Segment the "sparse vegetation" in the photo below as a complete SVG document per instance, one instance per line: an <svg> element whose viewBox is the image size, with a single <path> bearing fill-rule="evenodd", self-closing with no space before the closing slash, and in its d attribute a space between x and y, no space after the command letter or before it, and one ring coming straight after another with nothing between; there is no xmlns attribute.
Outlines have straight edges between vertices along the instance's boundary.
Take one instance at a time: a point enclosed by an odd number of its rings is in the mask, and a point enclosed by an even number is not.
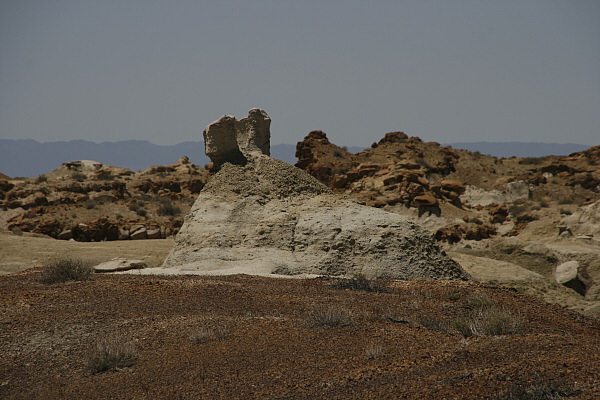
<svg viewBox="0 0 600 400"><path fill-rule="evenodd" d="M42 174L37 177L35 181L37 183L43 183L48 181L48 177L47 176Z"/></svg>
<svg viewBox="0 0 600 400"><path fill-rule="evenodd" d="M387 282L381 279L376 278L372 279L367 277L364 273L359 273L349 278L341 278L336 281L333 286L339 289L346 289L363 291L374 292L390 292Z"/></svg>
<svg viewBox="0 0 600 400"><path fill-rule="evenodd" d="M515 216L524 212L528 210L528 207L524 204L513 204L509 206L508 210L510 214L510 215Z"/></svg>
<svg viewBox="0 0 600 400"><path fill-rule="evenodd" d="M337 327L346 326L350 324L352 313L345 309L338 307L331 306L327 307L322 307L314 309L308 313L308 322L310 327Z"/></svg>
<svg viewBox="0 0 600 400"><path fill-rule="evenodd" d="M165 216L175 216L181 214L181 210L179 206L175 205L168 199L161 199L160 203L161 203L157 211L158 215Z"/></svg>
<svg viewBox="0 0 600 400"><path fill-rule="evenodd" d="M96 202L93 200L88 200L85 202L85 206L88 210L96 208Z"/></svg>
<svg viewBox="0 0 600 400"><path fill-rule="evenodd" d="M146 215L148 214L146 209L140 208L136 210L136 214L139 216L144 217L148 216Z"/></svg>
<svg viewBox="0 0 600 400"><path fill-rule="evenodd" d="M132 342L121 336L111 337L113 336L104 336L99 338L90 352L89 359L90 370L94 373L100 373L132 366L135 364L135 349Z"/></svg>
<svg viewBox="0 0 600 400"><path fill-rule="evenodd" d="M555 383L548 383L541 379L539 383L526 386L515 385L510 390L499 397L495 398L498 400L556 400L564 398L571 397L581 394L582 390L577 390L569 385L559 385Z"/></svg>
<svg viewBox="0 0 600 400"><path fill-rule="evenodd" d="M474 293L464 298L463 306L471 310L469 316L452 319L448 324L449 328L453 329L466 338L473 336L493 336L514 334L520 332L524 324L521 318L508 310L507 308L499 306L494 299L484 294Z"/></svg>
<svg viewBox="0 0 600 400"><path fill-rule="evenodd" d="M415 162L422 166L426 169L431 169L431 167L424 158L420 157L418 157L414 159Z"/></svg>
<svg viewBox="0 0 600 400"><path fill-rule="evenodd" d="M545 158L543 157L526 157L519 161L519 164L528 165L540 165L544 162Z"/></svg>
<svg viewBox="0 0 600 400"><path fill-rule="evenodd" d="M85 174L78 172L74 172L71 177L75 180L79 182L83 182L83 181L87 180L87 176Z"/></svg>
<svg viewBox="0 0 600 400"><path fill-rule="evenodd" d="M498 307L491 307L487 308L481 308L475 312L471 319L471 329L474 334L480 336L491 336L515 334L521 331L523 324L521 318L506 309Z"/></svg>
<svg viewBox="0 0 600 400"><path fill-rule="evenodd" d="M451 320L449 323L449 328L456 330L459 333L465 338L467 338L473 336L473 332L471 328L471 324L469 320L465 318L458 318Z"/></svg>
<svg viewBox="0 0 600 400"><path fill-rule="evenodd" d="M559 211L560 214L563 215L572 215L572 211L568 210L570 209L560 208Z"/></svg>
<svg viewBox="0 0 600 400"><path fill-rule="evenodd" d="M50 284L63 283L69 281L83 281L91 279L93 270L91 266L85 265L82 260L70 258L53 260L47 263L42 272L41 280L43 283Z"/></svg>
<svg viewBox="0 0 600 400"><path fill-rule="evenodd" d="M558 204L563 205L570 204L574 204L574 202L573 197L569 196L564 196L558 200Z"/></svg>
<svg viewBox="0 0 600 400"><path fill-rule="evenodd" d="M465 297L464 302L464 306L471 309L476 309L489 308L495 306L495 301L487 295L478 293L473 293Z"/></svg>
<svg viewBox="0 0 600 400"><path fill-rule="evenodd" d="M333 156L337 158L342 158L343 156L343 152L341 150L337 149L335 151L334 149Z"/></svg>
<svg viewBox="0 0 600 400"><path fill-rule="evenodd" d="M376 344L370 343L372 344L367 345L365 349L365 351L367 358L371 360L380 358L385 354L384 347L380 344Z"/></svg>
<svg viewBox="0 0 600 400"><path fill-rule="evenodd" d="M114 180L115 178L115 177L110 171L106 170L101 170L96 174L96 178L100 180Z"/></svg>
<svg viewBox="0 0 600 400"><path fill-rule="evenodd" d="M202 344L212 340L225 340L228 335L228 330L224 325L208 322L203 324L193 332L193 333L190 337L191 341L196 344Z"/></svg>

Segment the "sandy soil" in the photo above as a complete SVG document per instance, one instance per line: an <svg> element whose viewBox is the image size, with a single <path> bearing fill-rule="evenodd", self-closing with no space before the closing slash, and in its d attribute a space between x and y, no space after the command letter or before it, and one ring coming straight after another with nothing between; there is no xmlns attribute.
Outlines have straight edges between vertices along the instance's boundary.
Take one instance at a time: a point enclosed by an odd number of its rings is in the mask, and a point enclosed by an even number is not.
<svg viewBox="0 0 600 400"><path fill-rule="evenodd" d="M159 267L174 244L173 239L137 240L96 242L59 241L46 236L27 234L17 235L6 232L0 232L0 276L25 270L29 268L40 267L48 260L53 258L70 257L79 258L88 263L94 265L119 257L145 260L150 267Z"/></svg>

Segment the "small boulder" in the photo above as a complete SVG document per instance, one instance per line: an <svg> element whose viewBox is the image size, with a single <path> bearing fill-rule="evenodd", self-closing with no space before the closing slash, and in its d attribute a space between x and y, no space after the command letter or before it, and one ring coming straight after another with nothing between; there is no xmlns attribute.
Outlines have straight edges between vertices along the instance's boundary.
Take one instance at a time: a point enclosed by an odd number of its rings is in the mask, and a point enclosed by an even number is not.
<svg viewBox="0 0 600 400"><path fill-rule="evenodd" d="M152 228L147 230L147 238L150 239L160 239L161 237L160 228Z"/></svg>
<svg viewBox="0 0 600 400"><path fill-rule="evenodd" d="M131 239L134 240L147 239L147 229L144 227L140 228L138 228L138 229L134 231L132 229L130 236Z"/></svg>
<svg viewBox="0 0 600 400"><path fill-rule="evenodd" d="M586 290L586 286L581 277L581 272L580 263L577 261L571 261L563 263L557 266L554 274L556 282L564 286L572 289L581 295L585 297Z"/></svg>
<svg viewBox="0 0 600 400"><path fill-rule="evenodd" d="M448 191L453 192L459 195L463 194L466 190L464 186L459 182L454 180L445 180L440 183L440 184L442 188Z"/></svg>
<svg viewBox="0 0 600 400"><path fill-rule="evenodd" d="M62 231L58 234L57 239L62 240L69 240L73 238L73 233L71 229L67 229Z"/></svg>

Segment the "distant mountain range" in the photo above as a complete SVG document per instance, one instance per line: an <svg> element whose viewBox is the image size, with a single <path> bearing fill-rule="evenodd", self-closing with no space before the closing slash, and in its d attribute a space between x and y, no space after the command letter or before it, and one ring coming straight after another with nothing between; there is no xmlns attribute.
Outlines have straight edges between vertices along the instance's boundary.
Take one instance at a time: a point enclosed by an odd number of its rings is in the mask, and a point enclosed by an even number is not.
<svg viewBox="0 0 600 400"><path fill-rule="evenodd" d="M473 152L478 151L483 154L498 157L511 157L513 156L521 158L526 157L541 157L550 155L561 156L585 150L592 146L576 144L559 144L536 142L456 142L443 144L455 148L468 150Z"/></svg>
<svg viewBox="0 0 600 400"><path fill-rule="evenodd" d="M87 159L101 162L107 165L121 166L134 170L142 170L153 165L166 165L174 163L182 156L187 155L194 164L205 165L209 160L203 153L203 142L185 142L168 146L161 146L146 141L134 140L98 143L82 140L50 142L42 143L30 139L22 140L0 139L0 172L12 177L33 177L52 171L64 162ZM539 157L547 155L565 155L591 147L575 144L526 143L514 142L482 142L466 143L447 143L452 147L465 149L499 157ZM272 156L293 165L297 161L295 155L295 145L281 144L270 147ZM364 149L363 147L348 147L349 152L358 152Z"/></svg>

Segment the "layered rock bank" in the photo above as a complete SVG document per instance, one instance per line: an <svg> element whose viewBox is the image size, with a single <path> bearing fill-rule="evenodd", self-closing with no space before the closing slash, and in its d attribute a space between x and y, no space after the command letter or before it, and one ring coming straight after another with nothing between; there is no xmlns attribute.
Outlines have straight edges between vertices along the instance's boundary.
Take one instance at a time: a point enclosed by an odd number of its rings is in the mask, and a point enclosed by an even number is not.
<svg viewBox="0 0 600 400"><path fill-rule="evenodd" d="M270 120L264 110L252 109L247 117L239 121L229 116L223 117L208 126L204 132L207 153L219 170L206 184L185 220L175 240L176 244L163 264L163 268L177 269L183 272L226 274L233 273L294 275L299 274L349 275L356 273L395 279L470 279L460 266L441 251L430 234L415 223L405 217L361 204L356 200L333 194L329 188L305 172L269 156Z"/></svg>

